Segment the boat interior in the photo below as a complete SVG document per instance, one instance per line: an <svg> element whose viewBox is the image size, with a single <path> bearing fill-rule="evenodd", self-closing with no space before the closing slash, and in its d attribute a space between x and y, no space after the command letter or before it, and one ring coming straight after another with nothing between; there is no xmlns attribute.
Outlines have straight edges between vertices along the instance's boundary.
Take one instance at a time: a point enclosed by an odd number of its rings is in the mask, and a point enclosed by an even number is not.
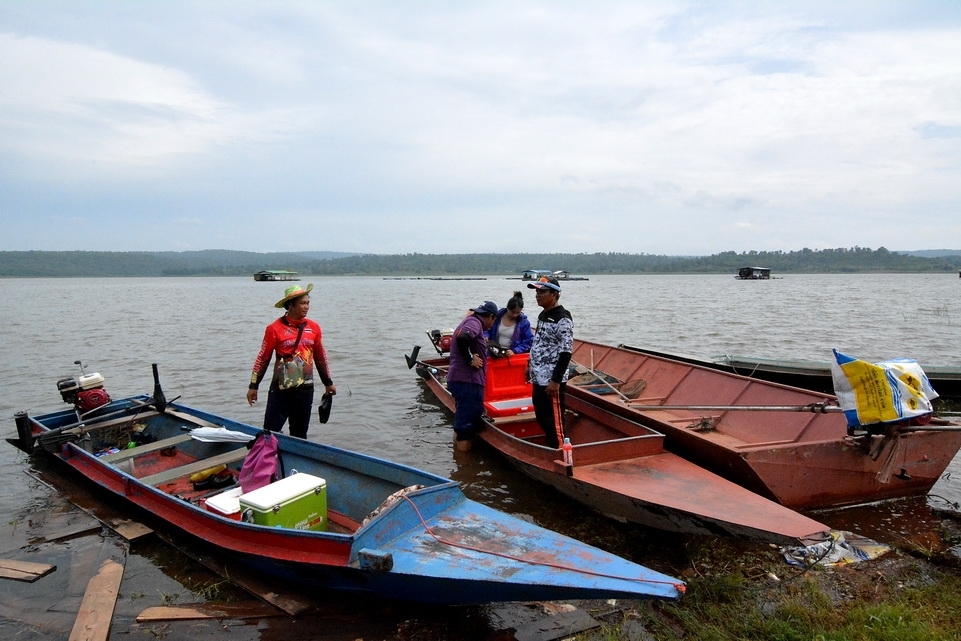
<svg viewBox="0 0 961 641"><path fill-rule="evenodd" d="M246 442L205 442L192 437L189 431L198 427L224 427L245 432L252 439L260 430L230 422L222 426L190 413L189 408L168 406L163 413L144 403L134 403L118 416L88 419L81 425L59 432L41 433L38 442L42 446L59 452L65 442L71 442L97 458L99 462L119 470L160 491L224 517L236 520L241 518L238 500L223 500L228 497L236 499L240 496L238 477L249 448ZM437 484L436 479L407 468L397 469L377 460L328 448L307 450L298 439L280 439L279 457L282 477L301 471L323 479L326 485L328 532L351 534L393 494L410 486ZM61 424L67 427L76 417L75 412L64 412ZM225 505L234 509L222 511Z"/></svg>
<svg viewBox="0 0 961 641"><path fill-rule="evenodd" d="M628 417L612 415L604 409L586 400L567 397L564 424L564 435L570 439L579 465L623 460L663 453L664 435ZM540 446L543 451L536 457L551 461L556 458L556 450L547 446L544 432L535 419L531 399L531 387L526 378L528 353L489 359L485 390L485 406L491 428L514 441L515 447L522 447L521 443ZM440 385L445 383L444 370L435 366L433 375Z"/></svg>
<svg viewBox="0 0 961 641"><path fill-rule="evenodd" d="M652 427L686 428L732 448L752 448L794 443L836 440L846 434L846 422L840 414L797 411L778 412L776 421L758 420L758 412L722 409L728 406L764 407L769 406L801 407L814 403L831 402L833 396L787 387L662 358L578 340L574 352L574 361L583 371L604 376L605 383L590 381L580 387L586 391L611 399L651 421ZM628 397L619 390L632 384L638 391ZM719 409L686 409L682 406L714 406ZM661 411L656 406L671 406Z"/></svg>

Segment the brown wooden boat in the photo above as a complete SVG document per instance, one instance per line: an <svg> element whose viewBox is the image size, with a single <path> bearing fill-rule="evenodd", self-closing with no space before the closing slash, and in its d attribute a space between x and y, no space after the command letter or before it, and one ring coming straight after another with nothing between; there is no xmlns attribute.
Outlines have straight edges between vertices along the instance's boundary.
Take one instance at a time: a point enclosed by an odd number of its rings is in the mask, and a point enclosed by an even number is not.
<svg viewBox="0 0 961 641"><path fill-rule="evenodd" d="M575 340L574 361L588 374L584 385L568 384L568 398L594 403L616 415L642 423L666 435L665 448L752 491L794 509L805 510L840 506L928 493L961 447L961 427L936 418L924 426L901 424L850 434L844 416L837 410L834 396L729 373L649 353ZM618 390L622 387L643 388L629 398Z"/></svg>
<svg viewBox="0 0 961 641"><path fill-rule="evenodd" d="M569 476L561 451L545 445L544 433L533 417L529 385L525 379L527 354L489 359L485 404L488 416L478 437L501 453L522 472L607 516L670 531L724 536L794 545L800 540L821 539L828 535L829 527L745 489L664 449L664 435L628 416L621 416L588 397L569 397L564 433L573 443L573 465ZM447 356L419 362L415 352L408 360L442 404L452 411L455 405L446 385Z"/></svg>
<svg viewBox="0 0 961 641"><path fill-rule="evenodd" d="M658 356L755 378L830 394L834 391L830 362L799 359L775 359L725 354L704 358L683 354L662 352L648 347L623 344L618 346L629 350ZM961 366L939 365L922 365L921 366L931 385L941 399L961 400Z"/></svg>

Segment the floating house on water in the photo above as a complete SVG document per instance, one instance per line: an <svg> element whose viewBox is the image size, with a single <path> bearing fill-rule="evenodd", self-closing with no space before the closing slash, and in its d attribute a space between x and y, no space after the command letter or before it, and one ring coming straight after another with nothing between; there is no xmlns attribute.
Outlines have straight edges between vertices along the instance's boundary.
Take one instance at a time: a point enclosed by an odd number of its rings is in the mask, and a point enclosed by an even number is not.
<svg viewBox="0 0 961 641"><path fill-rule="evenodd" d="M297 281L299 280L297 272L285 270L263 270L253 275L255 281Z"/></svg>
<svg viewBox="0 0 961 641"><path fill-rule="evenodd" d="M522 275L521 280L526 281L535 281L542 277L553 276L559 281L580 280L588 280L588 278L580 277L571 277L568 271L562 270L557 271L547 270L526 270Z"/></svg>
<svg viewBox="0 0 961 641"><path fill-rule="evenodd" d="M749 280L770 279L770 268L756 267L744 267L739 269L736 278L742 280Z"/></svg>

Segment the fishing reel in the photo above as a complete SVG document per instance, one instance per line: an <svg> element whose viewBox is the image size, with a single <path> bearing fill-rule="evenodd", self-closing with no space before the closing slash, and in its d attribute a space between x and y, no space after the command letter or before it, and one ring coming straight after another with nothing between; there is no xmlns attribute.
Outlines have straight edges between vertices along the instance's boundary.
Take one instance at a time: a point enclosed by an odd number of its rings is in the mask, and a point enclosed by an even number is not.
<svg viewBox="0 0 961 641"><path fill-rule="evenodd" d="M488 344L488 352L491 357L498 358L507 356L508 349L495 344Z"/></svg>
<svg viewBox="0 0 961 641"><path fill-rule="evenodd" d="M99 373L86 374L83 365L79 360L74 362L81 367L81 376L61 378L56 382L63 401L74 406L77 411L83 414L110 403L111 399L103 386L105 378Z"/></svg>

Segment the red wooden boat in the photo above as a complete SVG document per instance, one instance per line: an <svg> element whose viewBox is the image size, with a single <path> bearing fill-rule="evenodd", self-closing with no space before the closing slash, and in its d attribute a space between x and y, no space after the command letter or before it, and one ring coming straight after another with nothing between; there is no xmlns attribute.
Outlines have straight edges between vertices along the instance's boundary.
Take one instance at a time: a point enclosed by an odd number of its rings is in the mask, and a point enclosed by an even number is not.
<svg viewBox="0 0 961 641"><path fill-rule="evenodd" d="M631 351L658 356L737 374L829 394L833 394L834 389L830 362L799 359L776 359L724 354L705 359L685 354L669 353L642 346L622 344L618 346ZM961 367L945 365L921 365L922 368L934 390L944 399L961 400Z"/></svg>
<svg viewBox="0 0 961 641"><path fill-rule="evenodd" d="M518 470L603 514L621 520L678 532L729 536L751 540L789 544L826 537L830 528L816 521L766 499L663 449L664 435L628 416L620 416L587 397L569 397L565 431L573 445L573 466L570 475L559 450L545 445L544 433L534 419L530 399L530 386L525 380L527 354L489 359L485 403L488 418L478 437L505 456ZM419 362L416 352L407 359L446 408L453 410L454 402L446 386L447 356Z"/></svg>
<svg viewBox="0 0 961 641"><path fill-rule="evenodd" d="M785 386L634 350L575 340L573 359L583 371L591 371L587 386L568 385L568 397L597 404L617 416L638 421L665 434L667 449L746 488L793 509L806 510L841 506L928 493L961 447L961 427L933 417L927 426L890 425L850 434L844 416L836 410L834 395ZM614 388L629 384L644 391L628 399ZM613 384L593 382L595 375Z"/></svg>

